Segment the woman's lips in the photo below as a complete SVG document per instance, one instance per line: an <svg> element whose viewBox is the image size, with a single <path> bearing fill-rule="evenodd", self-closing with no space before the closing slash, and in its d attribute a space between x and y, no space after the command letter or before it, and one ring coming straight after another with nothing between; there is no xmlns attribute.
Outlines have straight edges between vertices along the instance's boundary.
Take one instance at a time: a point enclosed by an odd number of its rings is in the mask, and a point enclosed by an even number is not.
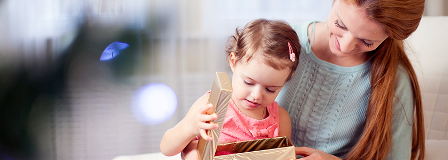
<svg viewBox="0 0 448 160"><path fill-rule="evenodd" d="M338 50L341 51L340 46L340 45L336 36L335 37L335 45Z"/></svg>
<svg viewBox="0 0 448 160"><path fill-rule="evenodd" d="M246 99L245 101L248 106L254 108L259 106L261 104L254 102L250 101Z"/></svg>

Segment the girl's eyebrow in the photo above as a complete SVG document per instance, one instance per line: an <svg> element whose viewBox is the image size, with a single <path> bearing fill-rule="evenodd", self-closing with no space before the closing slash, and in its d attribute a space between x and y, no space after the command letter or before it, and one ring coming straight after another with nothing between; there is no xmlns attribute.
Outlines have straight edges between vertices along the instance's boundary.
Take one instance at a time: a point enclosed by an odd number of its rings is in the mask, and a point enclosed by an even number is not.
<svg viewBox="0 0 448 160"><path fill-rule="evenodd" d="M249 80L257 82L258 81L253 80L252 78L248 77L243 74L243 77L249 79ZM283 87L281 86L265 86L268 87Z"/></svg>

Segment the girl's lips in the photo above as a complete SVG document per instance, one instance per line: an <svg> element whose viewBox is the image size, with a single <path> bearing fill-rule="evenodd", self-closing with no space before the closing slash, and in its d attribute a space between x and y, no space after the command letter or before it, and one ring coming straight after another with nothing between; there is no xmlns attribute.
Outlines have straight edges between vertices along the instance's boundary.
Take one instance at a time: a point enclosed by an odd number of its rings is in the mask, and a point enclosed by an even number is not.
<svg viewBox="0 0 448 160"><path fill-rule="evenodd" d="M335 37L335 45L336 47L340 52L341 48L340 50L340 45L336 36Z"/></svg>
<svg viewBox="0 0 448 160"><path fill-rule="evenodd" d="M259 106L261 104L254 102L250 101L246 99L245 101L248 106L254 108Z"/></svg>

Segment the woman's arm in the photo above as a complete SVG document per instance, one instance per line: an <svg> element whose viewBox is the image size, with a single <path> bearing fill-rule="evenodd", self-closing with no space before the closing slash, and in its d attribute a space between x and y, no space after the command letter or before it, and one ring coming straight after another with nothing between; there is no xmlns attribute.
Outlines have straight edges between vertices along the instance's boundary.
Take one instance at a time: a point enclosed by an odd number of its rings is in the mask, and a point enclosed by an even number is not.
<svg viewBox="0 0 448 160"><path fill-rule="evenodd" d="M296 155L301 155L305 157L301 158L299 159L301 160L340 160L340 158L330 154L328 154L320 150L315 149L306 147L295 147L295 151ZM291 122L290 117L286 110L282 107L279 106L279 126L280 124L279 136L286 136L291 139Z"/></svg>
<svg viewBox="0 0 448 160"><path fill-rule="evenodd" d="M291 138L291 122L290 117L288 113L283 107L279 106L278 108L279 116L279 137L288 136L286 137Z"/></svg>
<svg viewBox="0 0 448 160"><path fill-rule="evenodd" d="M206 123L207 121L211 121L217 119L217 114L207 115L206 111L212 108L212 104L207 104L209 94L206 94L197 100L190 109L187 114L177 125L170 129L166 131L162 139L160 146L161 151L164 155L169 156L173 156L179 153L197 136L201 136L207 140L211 140L213 137L208 136L205 131L209 129L214 129L219 127L215 124Z"/></svg>
<svg viewBox="0 0 448 160"><path fill-rule="evenodd" d="M198 160L199 158L198 149L197 151L198 140L194 140L190 142L181 153L181 156L182 160Z"/></svg>
<svg viewBox="0 0 448 160"><path fill-rule="evenodd" d="M414 102L410 79L406 71L400 66L399 66L396 78L395 87L394 107L393 111L392 126L392 146L391 150L387 159L410 159L411 155L412 137L412 128L414 112Z"/></svg>

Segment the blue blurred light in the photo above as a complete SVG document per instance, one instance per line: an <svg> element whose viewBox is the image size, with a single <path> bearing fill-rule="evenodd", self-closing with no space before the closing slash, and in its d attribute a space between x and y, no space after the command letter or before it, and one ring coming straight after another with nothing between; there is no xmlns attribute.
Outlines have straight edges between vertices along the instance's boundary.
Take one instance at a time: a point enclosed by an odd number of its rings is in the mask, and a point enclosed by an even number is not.
<svg viewBox="0 0 448 160"><path fill-rule="evenodd" d="M151 83L141 87L134 92L132 111L137 120L147 125L155 125L160 124L172 117L177 107L177 98L175 92L168 86L162 83Z"/></svg>
<svg viewBox="0 0 448 160"><path fill-rule="evenodd" d="M121 51L122 50L126 49L129 45L129 44L122 42L115 41L106 47L106 48L103 52L100 58L100 61L107 61L116 57Z"/></svg>

